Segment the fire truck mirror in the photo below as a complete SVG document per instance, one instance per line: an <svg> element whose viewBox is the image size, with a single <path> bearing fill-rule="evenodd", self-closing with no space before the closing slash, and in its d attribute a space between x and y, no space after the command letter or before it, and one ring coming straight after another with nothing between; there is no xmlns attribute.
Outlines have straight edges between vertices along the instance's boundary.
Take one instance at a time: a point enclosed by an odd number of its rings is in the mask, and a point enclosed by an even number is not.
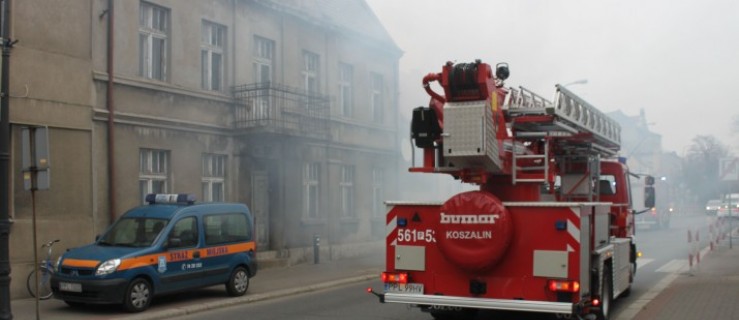
<svg viewBox="0 0 739 320"><path fill-rule="evenodd" d="M655 194L655 190L653 186L645 186L644 193L644 206L647 208L653 208L655 205L655 198L656 198Z"/></svg>

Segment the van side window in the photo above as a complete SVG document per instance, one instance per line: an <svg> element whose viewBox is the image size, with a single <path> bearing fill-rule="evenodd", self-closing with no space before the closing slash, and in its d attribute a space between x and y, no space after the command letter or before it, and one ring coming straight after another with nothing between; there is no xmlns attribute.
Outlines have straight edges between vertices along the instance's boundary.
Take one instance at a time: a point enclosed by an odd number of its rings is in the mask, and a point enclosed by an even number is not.
<svg viewBox="0 0 739 320"><path fill-rule="evenodd" d="M195 217L188 217L183 219L182 219L175 224L172 230L169 235L169 239L178 238L180 241L180 245L176 246L171 246L171 248L190 247L196 246L198 242L198 231Z"/></svg>
<svg viewBox="0 0 739 320"><path fill-rule="evenodd" d="M214 245L240 241L247 241L251 239L251 227L248 222L245 214L239 213L227 213L225 214L219 214L209 215L204 217L205 233L205 241L206 245Z"/></svg>

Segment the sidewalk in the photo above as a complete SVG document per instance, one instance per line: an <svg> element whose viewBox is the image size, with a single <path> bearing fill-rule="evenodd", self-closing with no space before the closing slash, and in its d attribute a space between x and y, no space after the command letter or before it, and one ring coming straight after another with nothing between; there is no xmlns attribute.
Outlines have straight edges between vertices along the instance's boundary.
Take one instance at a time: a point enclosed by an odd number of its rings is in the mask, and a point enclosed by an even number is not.
<svg viewBox="0 0 739 320"><path fill-rule="evenodd" d="M184 293L155 298L150 308L142 313L130 314L123 311L119 306L103 305L91 305L80 308L71 308L60 300L52 299L39 302L40 319L68 320L77 319L167 319L212 309L270 299L335 287L350 283L378 279L384 264L384 256L380 254L370 256L330 261L323 261L319 264L303 264L289 267L260 270L250 283L250 288L245 296L235 298L227 296L225 289L222 285ZM11 301L11 310L14 320L36 320L35 299L20 299Z"/></svg>
<svg viewBox="0 0 739 320"><path fill-rule="evenodd" d="M636 314L633 320L659 320L663 319L678 320L711 319L739 319L739 241L735 236L732 250L728 246L728 242L707 253L692 273L686 272L675 276L674 281Z"/></svg>

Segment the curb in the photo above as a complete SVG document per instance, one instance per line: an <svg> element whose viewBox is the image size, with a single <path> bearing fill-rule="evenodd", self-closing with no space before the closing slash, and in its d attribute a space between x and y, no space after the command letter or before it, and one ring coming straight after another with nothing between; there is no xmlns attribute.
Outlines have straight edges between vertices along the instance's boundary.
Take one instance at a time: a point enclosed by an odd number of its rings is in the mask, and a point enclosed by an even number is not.
<svg viewBox="0 0 739 320"><path fill-rule="evenodd" d="M308 285L301 287L287 289L283 289L271 292L244 296L245 297L227 299L184 307L180 307L176 308L127 316L111 318L117 320L137 319L138 320L151 320L166 319L194 314L210 310L247 303L252 303L271 299L285 297L315 291L326 289L333 287L360 282L377 278L376 272L358 276L324 282L324 283Z"/></svg>

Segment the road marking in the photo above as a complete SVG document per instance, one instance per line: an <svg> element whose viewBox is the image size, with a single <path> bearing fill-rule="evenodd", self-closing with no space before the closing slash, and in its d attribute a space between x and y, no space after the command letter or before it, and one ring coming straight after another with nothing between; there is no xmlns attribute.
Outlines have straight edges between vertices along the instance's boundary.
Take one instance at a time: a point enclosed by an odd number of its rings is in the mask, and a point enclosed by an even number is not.
<svg viewBox="0 0 739 320"><path fill-rule="evenodd" d="M656 270L655 272L672 273L679 273L685 271L688 267L688 263L687 259L673 259Z"/></svg>
<svg viewBox="0 0 739 320"><path fill-rule="evenodd" d="M637 269L639 269L648 264L654 261L655 261L655 259L647 258L640 258L638 259L637 260Z"/></svg>

